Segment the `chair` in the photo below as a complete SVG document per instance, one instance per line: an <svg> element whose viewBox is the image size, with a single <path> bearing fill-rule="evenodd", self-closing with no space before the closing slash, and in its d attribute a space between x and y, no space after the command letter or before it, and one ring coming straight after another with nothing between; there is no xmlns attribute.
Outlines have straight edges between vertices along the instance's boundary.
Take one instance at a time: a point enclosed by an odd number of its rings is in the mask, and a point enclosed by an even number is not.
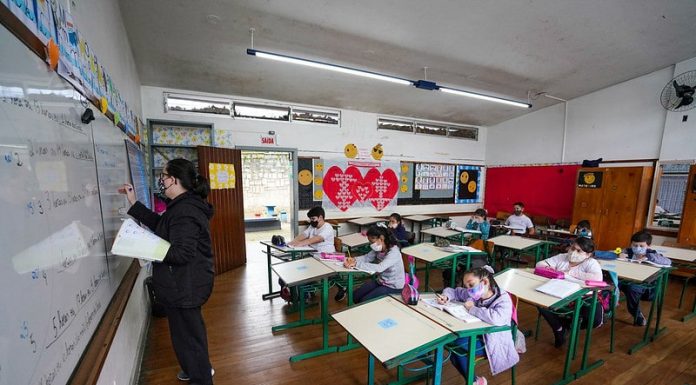
<svg viewBox="0 0 696 385"><path fill-rule="evenodd" d="M682 266L670 272L671 276L683 279L683 284L680 296L678 308L681 309L686 288L690 280L696 277L696 270L690 267ZM663 246L674 247L689 248L693 249L694 246L680 244L676 242L667 241L663 242Z"/></svg>
<svg viewBox="0 0 696 385"><path fill-rule="evenodd" d="M498 211L496 214L496 219L501 221L505 221L511 214L511 213L503 211Z"/></svg>
<svg viewBox="0 0 696 385"><path fill-rule="evenodd" d="M550 225L550 221L548 217L547 216L539 215L535 215L531 217L532 221L535 226L540 226L546 228Z"/></svg>
<svg viewBox="0 0 696 385"><path fill-rule="evenodd" d="M555 226L559 228L566 229L570 227L570 220L566 218L559 218L561 219L557 219L555 223Z"/></svg>

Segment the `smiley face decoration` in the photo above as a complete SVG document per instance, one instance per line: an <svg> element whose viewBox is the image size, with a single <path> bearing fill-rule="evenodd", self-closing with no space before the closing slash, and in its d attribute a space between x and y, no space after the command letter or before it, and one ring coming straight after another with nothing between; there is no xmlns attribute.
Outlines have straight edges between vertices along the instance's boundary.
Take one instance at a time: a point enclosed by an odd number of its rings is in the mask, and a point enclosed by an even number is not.
<svg viewBox="0 0 696 385"><path fill-rule="evenodd" d="M373 147L371 153L372 158L379 161L380 160L382 159L383 155L383 148L382 144L379 143Z"/></svg>

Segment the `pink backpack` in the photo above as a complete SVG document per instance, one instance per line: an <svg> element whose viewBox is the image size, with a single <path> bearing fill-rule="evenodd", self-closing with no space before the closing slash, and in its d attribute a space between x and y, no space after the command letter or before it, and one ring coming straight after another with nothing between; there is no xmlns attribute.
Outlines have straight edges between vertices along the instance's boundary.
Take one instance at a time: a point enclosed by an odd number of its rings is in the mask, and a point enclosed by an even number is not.
<svg viewBox="0 0 696 385"><path fill-rule="evenodd" d="M414 257L410 256L408 257L409 263L409 269L410 271L409 276L410 280L407 280L402 290L402 298L404 302L409 305L417 305L419 298L419 294L417 288L418 283L417 283L415 275L415 262ZM413 281L413 285L409 283Z"/></svg>

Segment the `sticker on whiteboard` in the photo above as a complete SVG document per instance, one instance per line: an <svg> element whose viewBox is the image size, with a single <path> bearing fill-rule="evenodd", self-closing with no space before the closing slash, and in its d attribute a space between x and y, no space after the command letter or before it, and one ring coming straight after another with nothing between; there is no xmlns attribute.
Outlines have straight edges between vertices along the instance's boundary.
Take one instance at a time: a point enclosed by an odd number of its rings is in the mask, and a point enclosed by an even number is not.
<svg viewBox="0 0 696 385"><path fill-rule="evenodd" d="M378 324L382 329L389 329L394 327L397 326L397 322L394 320L390 318L386 318L386 319L379 321Z"/></svg>

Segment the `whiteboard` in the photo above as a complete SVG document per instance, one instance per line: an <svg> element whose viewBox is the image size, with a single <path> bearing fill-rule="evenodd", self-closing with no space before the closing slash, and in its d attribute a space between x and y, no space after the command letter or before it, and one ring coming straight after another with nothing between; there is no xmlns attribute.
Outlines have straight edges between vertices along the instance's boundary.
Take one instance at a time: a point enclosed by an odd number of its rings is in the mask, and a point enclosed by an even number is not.
<svg viewBox="0 0 696 385"><path fill-rule="evenodd" d="M114 260L111 271L106 255L105 233L112 234L112 225L121 221L115 217L103 221L101 206L103 200L105 210L118 210L123 204L122 197L109 199L100 190L117 181L120 171L114 169L114 174L98 181L96 163L101 161L99 170L106 171L107 157L103 154L95 154L92 125L82 125L79 114L85 109L80 104L78 94L5 29L0 27L0 158L0 246L0 381L1 385L61 385L67 382L101 319L125 270L123 262ZM126 160L121 134L112 137L100 136L99 142L105 145L119 139L123 154L113 147L116 169ZM104 132L117 130L111 125Z"/></svg>

